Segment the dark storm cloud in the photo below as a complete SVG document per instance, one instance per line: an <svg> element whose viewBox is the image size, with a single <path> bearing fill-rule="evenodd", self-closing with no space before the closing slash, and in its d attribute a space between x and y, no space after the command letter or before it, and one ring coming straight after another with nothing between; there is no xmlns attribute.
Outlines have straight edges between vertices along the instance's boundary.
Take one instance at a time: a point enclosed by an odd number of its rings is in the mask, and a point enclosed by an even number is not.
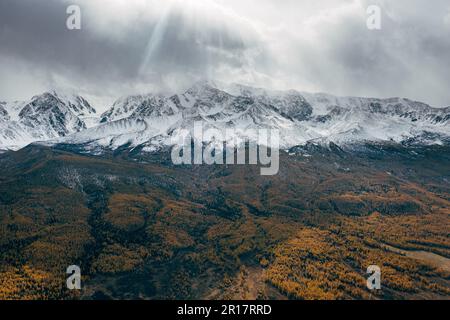
<svg viewBox="0 0 450 320"><path fill-rule="evenodd" d="M286 89L291 88L308 91L323 91L341 95L386 96L402 96L421 100L439 106L450 105L450 3L446 0L322 0L313 2L261 0L117 0L113 1L91 0L1 0L0 5L0 99L24 98L47 86L66 86L96 95L120 95L138 91L179 88L201 78L206 78ZM366 7L371 4L378 4L382 9L382 31L369 31L366 26ZM80 4L82 11L82 30L70 31L66 28L66 7L71 4Z"/></svg>
<svg viewBox="0 0 450 320"><path fill-rule="evenodd" d="M311 85L313 89L345 95L382 96L380 97L401 96L419 99L438 106L450 105L450 94L448 88L450 81L450 25L446 24L446 17L450 12L450 2L438 0L431 2L422 0L364 1L349 2L329 16L325 15L315 21L309 26L313 31L313 37L302 31L294 33L299 38L293 41L292 58L287 60L297 73L302 75L304 83ZM364 11L370 4L378 4L382 10L382 30L369 31L365 26L367 16Z"/></svg>
<svg viewBox="0 0 450 320"><path fill-rule="evenodd" d="M245 35L233 32L232 28L215 20L192 23L187 15L175 8L166 15L142 17L138 15L139 19L122 24L116 20L102 17L104 13L85 1L73 2L80 5L82 14L82 29L74 31L66 29L66 9L70 2L51 0L34 1L30 0L3 0L0 4L0 41L2 45L0 56L24 62L28 65L41 69L41 76L47 80L60 81L61 77L73 87L88 87L91 92L106 90L116 93L118 87L128 87L140 84L144 87L147 81L149 89L154 84L164 85L162 77L169 76L179 79L186 76L202 78L208 76L211 66L216 67L226 65L232 68L241 68L243 63L241 59L247 47L253 40L245 39ZM165 24L161 34L155 34L155 30L160 24ZM148 50L151 45L156 46L150 56ZM114 12L117 16L121 16L121 12ZM40 80L36 72L33 76ZM209 25L197 25L203 22ZM8 80L3 77L2 82Z"/></svg>
<svg viewBox="0 0 450 320"><path fill-rule="evenodd" d="M0 7L1 16L0 23L0 40L2 44L1 55L12 56L16 59L21 59L32 65L39 66L46 71L53 73L60 73L65 76L70 76L80 80L89 81L98 81L127 80L136 77L141 59L140 53L145 49L145 43L138 40L144 37L143 31L136 30L130 37L128 42L116 42L112 39L100 38L92 33L89 19L83 19L83 29L79 31L69 31L66 27L66 12L67 4L60 1L2 0Z"/></svg>

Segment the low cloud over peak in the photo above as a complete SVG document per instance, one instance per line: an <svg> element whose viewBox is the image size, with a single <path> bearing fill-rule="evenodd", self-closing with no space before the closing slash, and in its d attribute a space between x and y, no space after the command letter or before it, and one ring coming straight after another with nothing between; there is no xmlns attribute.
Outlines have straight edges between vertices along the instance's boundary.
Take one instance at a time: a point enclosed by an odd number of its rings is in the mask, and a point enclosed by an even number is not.
<svg viewBox="0 0 450 320"><path fill-rule="evenodd" d="M0 82L0 100L24 98L50 87L65 86L96 96L114 96L159 90L177 90L201 79L209 79L282 89L292 88L301 90L329 92L336 94L386 97L391 96L403 96L440 106L450 105L448 86L450 82L450 31L449 24L450 4L444 0L429 1L421 0L345 0L320 0L310 4L302 1L239 0L138 0L134 1L66 0L3 0L0 4L0 67L2 71ZM374 3L382 7L382 30L371 31L366 28L366 8ZM71 4L78 4L82 10L82 29L71 31L66 28L66 7Z"/></svg>

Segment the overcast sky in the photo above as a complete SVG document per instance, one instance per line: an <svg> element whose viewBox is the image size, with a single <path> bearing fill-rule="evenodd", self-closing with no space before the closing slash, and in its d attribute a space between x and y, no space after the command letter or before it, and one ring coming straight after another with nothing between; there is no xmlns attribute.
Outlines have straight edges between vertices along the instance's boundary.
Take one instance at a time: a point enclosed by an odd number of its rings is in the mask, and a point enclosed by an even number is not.
<svg viewBox="0 0 450 320"><path fill-rule="evenodd" d="M0 100L26 99L35 94L54 88L68 88L86 95L114 99L121 95L159 91L181 91L196 80L206 79L240 83L264 87L360 96L386 97L399 96L420 100L439 107L450 105L450 0L442 0L175 0L0 0ZM82 29L69 31L66 27L66 7L71 4L78 4L82 11ZM366 9L371 3L382 7L382 30L368 31Z"/></svg>

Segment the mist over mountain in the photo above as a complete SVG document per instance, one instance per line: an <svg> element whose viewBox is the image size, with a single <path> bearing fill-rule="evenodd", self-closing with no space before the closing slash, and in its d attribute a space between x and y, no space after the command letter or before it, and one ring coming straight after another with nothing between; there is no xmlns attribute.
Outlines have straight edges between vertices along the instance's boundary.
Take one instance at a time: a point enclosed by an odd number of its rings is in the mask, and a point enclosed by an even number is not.
<svg viewBox="0 0 450 320"><path fill-rule="evenodd" d="M423 0L350 0L283 1L263 0L172 0L110 1L107 5L101 0L41 0L37 6L34 0L3 0L0 4L0 31L1 50L0 63L3 77L0 78L0 99L26 99L51 87L63 84L86 94L108 96L117 94L122 95L165 89L181 92L196 80L210 79L283 90L293 88L314 92L326 92L338 95L389 97L400 96L426 102L436 107L449 103L450 61L448 53L450 49L449 29L450 25L450 9L448 0L436 0L431 3ZM69 31L65 28L67 6L74 4L82 8L82 32ZM378 5L382 12L382 31L368 30L366 23L368 16L366 10L371 5Z"/></svg>

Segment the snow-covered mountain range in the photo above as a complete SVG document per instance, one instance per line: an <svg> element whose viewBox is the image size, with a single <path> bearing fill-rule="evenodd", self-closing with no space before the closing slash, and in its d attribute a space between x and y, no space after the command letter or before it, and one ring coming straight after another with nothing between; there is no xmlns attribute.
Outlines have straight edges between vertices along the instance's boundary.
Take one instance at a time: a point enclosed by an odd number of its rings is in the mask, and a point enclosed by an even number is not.
<svg viewBox="0 0 450 320"><path fill-rule="evenodd" d="M95 116L96 112L86 100L80 96L70 95L54 92L48 92L41 95L33 97L30 101L14 102L10 103L4 102L0 102L0 150L17 150L33 142L40 141L45 141L69 135L87 129L86 121Z"/></svg>
<svg viewBox="0 0 450 320"><path fill-rule="evenodd" d="M124 97L119 99L105 113L98 115L88 102L80 96L50 92L34 97L28 102L0 103L0 150L17 150L32 142L59 143L81 145L86 152L101 153L104 149L114 150L125 145L131 148L140 146L143 151L155 151L173 144L174 139L183 129L192 130L194 121L203 121L205 128L223 129L230 128L241 130L262 128L280 130L281 147L288 148L310 142L345 144L372 141L376 142L389 141L423 144L441 144L450 141L450 108L433 108L426 104L401 98L382 99L349 97L338 97L326 94L313 94L294 91L274 91L239 85L218 85L208 81L196 84L184 93L169 96L149 94Z"/></svg>

